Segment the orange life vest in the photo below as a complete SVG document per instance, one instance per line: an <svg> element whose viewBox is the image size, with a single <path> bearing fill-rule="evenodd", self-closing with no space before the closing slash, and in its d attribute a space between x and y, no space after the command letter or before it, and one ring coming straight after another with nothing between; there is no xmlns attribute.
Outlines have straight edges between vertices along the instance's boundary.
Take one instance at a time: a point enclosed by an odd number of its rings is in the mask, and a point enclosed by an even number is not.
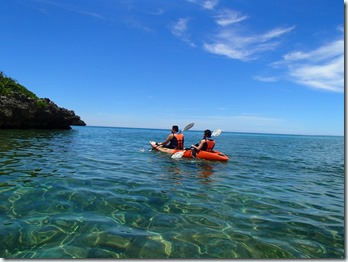
<svg viewBox="0 0 348 262"><path fill-rule="evenodd" d="M170 146L176 149L183 149L184 145L184 135L180 133L178 134L174 134L173 132L173 137L171 141L170 142Z"/></svg>
<svg viewBox="0 0 348 262"><path fill-rule="evenodd" d="M203 152L204 151L212 152L215 145L215 141L213 139L209 138L207 139L205 139L205 143L202 148Z"/></svg>

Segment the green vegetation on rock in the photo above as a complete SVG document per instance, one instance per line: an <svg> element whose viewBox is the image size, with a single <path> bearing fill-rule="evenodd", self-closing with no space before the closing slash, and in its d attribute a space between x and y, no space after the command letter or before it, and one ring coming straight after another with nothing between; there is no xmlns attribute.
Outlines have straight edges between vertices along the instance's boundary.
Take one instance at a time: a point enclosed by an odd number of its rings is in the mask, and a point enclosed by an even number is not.
<svg viewBox="0 0 348 262"><path fill-rule="evenodd" d="M35 100L38 107L38 108L42 109L46 107L47 106L47 102L43 99L39 98L32 92L20 84L15 81L15 80L11 78L6 76L3 72L0 72L0 95L10 96L14 96L16 94L20 94Z"/></svg>
<svg viewBox="0 0 348 262"><path fill-rule="evenodd" d="M86 124L79 116L75 115L74 111L59 107L52 101L48 98L40 98L23 86L11 78L6 76L0 71L0 129L71 129L71 125L76 125L85 126Z"/></svg>
<svg viewBox="0 0 348 262"><path fill-rule="evenodd" d="M5 95L13 95L14 93L18 93L34 99L37 100L38 98L36 95L23 86L19 84L13 79L4 75L3 72L0 72L0 94Z"/></svg>

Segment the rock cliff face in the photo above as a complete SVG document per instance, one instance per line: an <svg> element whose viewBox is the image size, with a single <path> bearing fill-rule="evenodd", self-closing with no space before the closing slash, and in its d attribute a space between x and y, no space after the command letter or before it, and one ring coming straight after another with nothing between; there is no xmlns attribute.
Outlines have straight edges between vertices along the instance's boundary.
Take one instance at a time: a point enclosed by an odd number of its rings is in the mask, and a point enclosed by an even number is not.
<svg viewBox="0 0 348 262"><path fill-rule="evenodd" d="M0 93L0 128L5 129L13 128L20 129L38 128L39 129L70 129L72 125L79 125L86 126L85 122L81 120L79 116L75 115L74 111L59 107L48 98L40 99L35 99L18 92L12 92L11 95L5 95Z"/></svg>

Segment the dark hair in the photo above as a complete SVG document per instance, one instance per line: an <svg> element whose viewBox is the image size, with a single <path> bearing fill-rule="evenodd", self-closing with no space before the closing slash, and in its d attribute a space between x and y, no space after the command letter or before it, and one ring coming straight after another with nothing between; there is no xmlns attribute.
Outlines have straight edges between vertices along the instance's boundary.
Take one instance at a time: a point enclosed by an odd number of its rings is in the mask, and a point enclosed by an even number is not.
<svg viewBox="0 0 348 262"><path fill-rule="evenodd" d="M178 132L179 129L177 125L173 125L172 128L175 132Z"/></svg>
<svg viewBox="0 0 348 262"><path fill-rule="evenodd" d="M204 131L204 135L209 138L210 138L212 133L210 133L212 132L208 129Z"/></svg>

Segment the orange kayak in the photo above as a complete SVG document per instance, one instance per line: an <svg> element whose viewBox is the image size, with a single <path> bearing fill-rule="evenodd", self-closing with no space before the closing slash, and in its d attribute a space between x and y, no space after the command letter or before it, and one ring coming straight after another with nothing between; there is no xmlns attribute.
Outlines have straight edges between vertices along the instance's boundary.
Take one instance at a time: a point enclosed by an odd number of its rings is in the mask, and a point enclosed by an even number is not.
<svg viewBox="0 0 348 262"><path fill-rule="evenodd" d="M196 157L194 158L201 159L217 161L226 161L230 159L223 153L215 150L213 152L209 152L200 150L200 151L196 153ZM183 153L182 157L191 158L193 158L191 150L186 150L170 149L162 147L157 147L156 142L152 141L150 141L150 143L153 149L170 154L172 155L179 152L183 152Z"/></svg>

